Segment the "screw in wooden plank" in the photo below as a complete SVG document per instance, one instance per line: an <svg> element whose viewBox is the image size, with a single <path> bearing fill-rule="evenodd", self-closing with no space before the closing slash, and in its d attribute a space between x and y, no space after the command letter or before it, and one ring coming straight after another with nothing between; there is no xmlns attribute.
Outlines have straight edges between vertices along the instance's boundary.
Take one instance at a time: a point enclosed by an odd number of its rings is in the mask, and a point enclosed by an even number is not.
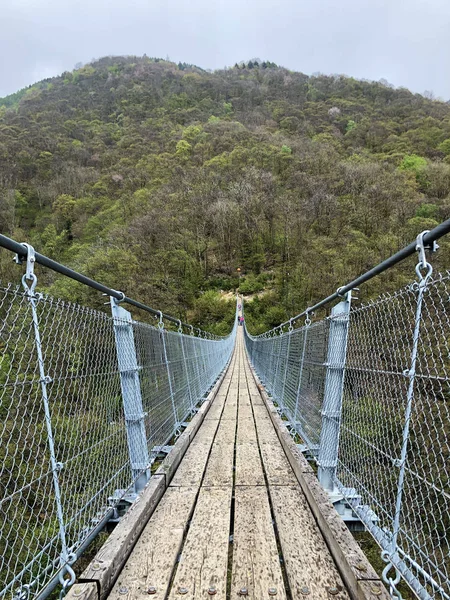
<svg viewBox="0 0 450 600"><path fill-rule="evenodd" d="M268 589L268 592L269 596L275 596L277 593L277 589L274 587L272 587Z"/></svg>
<svg viewBox="0 0 450 600"><path fill-rule="evenodd" d="M178 593L182 595L184 595L188 593L188 589L185 587L179 587L178 589Z"/></svg>
<svg viewBox="0 0 450 600"><path fill-rule="evenodd" d="M308 595L310 594L310 590L309 587L305 586L304 586L300 589L300 593L303 595Z"/></svg>
<svg viewBox="0 0 450 600"><path fill-rule="evenodd" d="M211 595L215 595L217 592L216 588L214 586L210 586L208 589L208 594Z"/></svg>
<svg viewBox="0 0 450 600"><path fill-rule="evenodd" d="M238 592L240 596L247 596L248 594L248 589L247 587L243 587L241 588L240 588L239 592Z"/></svg>
<svg viewBox="0 0 450 600"><path fill-rule="evenodd" d="M331 595L338 595L340 590L339 589L338 587L334 586L328 588L328 593Z"/></svg>
<svg viewBox="0 0 450 600"><path fill-rule="evenodd" d="M371 592L375 595L377 596L381 595L382 591L381 587L376 585L372 585L370 588Z"/></svg>
<svg viewBox="0 0 450 600"><path fill-rule="evenodd" d="M147 594L152 595L156 594L156 590L157 591L155 586L149 586L147 589Z"/></svg>
<svg viewBox="0 0 450 600"><path fill-rule="evenodd" d="M119 588L119 594L122 595L128 594L128 588L123 586Z"/></svg>

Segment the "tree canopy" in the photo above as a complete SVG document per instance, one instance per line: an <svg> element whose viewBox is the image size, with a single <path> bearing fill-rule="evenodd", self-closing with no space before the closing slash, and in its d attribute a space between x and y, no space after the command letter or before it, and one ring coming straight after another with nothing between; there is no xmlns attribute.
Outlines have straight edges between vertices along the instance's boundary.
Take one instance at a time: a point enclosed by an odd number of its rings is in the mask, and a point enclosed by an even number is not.
<svg viewBox="0 0 450 600"><path fill-rule="evenodd" d="M213 302L211 294L241 288L253 300L248 305L248 320L257 332L301 310L411 241L416 234L450 217L450 105L383 84L334 75L307 76L256 58L213 73L192 65L145 57L106 57L30 87L0 101L0 232L33 243L41 252L169 313L207 323L212 330L223 331L229 316ZM103 302L81 286L46 272L40 279L52 293L78 301ZM402 283L414 274L409 265L366 287L366 297ZM18 278L9 256L1 252L0 273L3 279ZM443 242L438 263L448 259L448 246ZM205 315L205 298L209 298L215 318Z"/></svg>

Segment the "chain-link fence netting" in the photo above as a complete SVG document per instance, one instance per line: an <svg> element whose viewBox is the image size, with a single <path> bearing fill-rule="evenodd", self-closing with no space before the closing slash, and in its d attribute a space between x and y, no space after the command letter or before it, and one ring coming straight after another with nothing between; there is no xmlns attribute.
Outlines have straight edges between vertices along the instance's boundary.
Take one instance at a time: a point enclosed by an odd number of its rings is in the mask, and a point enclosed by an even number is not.
<svg viewBox="0 0 450 600"><path fill-rule="evenodd" d="M246 333L246 347L256 371L302 441L319 464L319 476L323 467L319 459L335 449L333 482L384 550L387 566L385 576L394 580L400 573L420 598L450 599L450 274L446 273L426 282L422 287L416 282L392 294L386 294L366 305L351 309L345 321L339 314L294 330L253 337ZM340 321L347 325L345 344L333 332L333 325ZM330 396L340 396L338 410L330 410ZM336 356L343 348L342 365Z"/></svg>
<svg viewBox="0 0 450 600"><path fill-rule="evenodd" d="M77 552L94 530L133 486L138 473L130 458L133 445L134 426L141 418L146 446L147 464L139 464L140 473L148 471L160 447L167 444L202 400L228 362L234 345L235 328L230 336L221 340L205 339L133 321L124 323L131 343L118 349L120 320L105 313L38 294L32 294L14 286L0 287L0 596L24 600L35 597L50 587L77 557ZM135 404L124 408L124 393L142 399L141 414L133 414ZM126 361L135 366L131 370L135 379L127 379Z"/></svg>

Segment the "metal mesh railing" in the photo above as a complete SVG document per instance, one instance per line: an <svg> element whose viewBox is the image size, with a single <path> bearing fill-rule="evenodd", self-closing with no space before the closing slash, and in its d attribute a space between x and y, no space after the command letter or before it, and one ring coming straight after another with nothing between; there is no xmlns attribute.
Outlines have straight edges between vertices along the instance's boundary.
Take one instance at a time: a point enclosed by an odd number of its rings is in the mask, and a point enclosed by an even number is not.
<svg viewBox="0 0 450 600"><path fill-rule="evenodd" d="M73 579L71 565L96 528L112 515L114 508L143 474L148 478L151 464L157 454L186 423L227 364L233 349L236 329L225 339L208 339L165 329L161 320L157 327L132 320L128 312L108 314L10 285L0 290L0 596L24 600L45 594L58 581L67 586Z"/></svg>
<svg viewBox="0 0 450 600"><path fill-rule="evenodd" d="M321 483L333 493L340 492L383 549L382 555L387 564L384 575L393 595L400 597L396 588L401 575L420 599L450 599L450 282L450 272L432 278L425 277L393 294L385 294L367 305L350 309L350 297L334 308L332 316L312 324L306 315L306 324L297 329L278 329L258 337L245 334L248 354L260 379L288 419L292 432L300 436L305 448L317 461Z"/></svg>

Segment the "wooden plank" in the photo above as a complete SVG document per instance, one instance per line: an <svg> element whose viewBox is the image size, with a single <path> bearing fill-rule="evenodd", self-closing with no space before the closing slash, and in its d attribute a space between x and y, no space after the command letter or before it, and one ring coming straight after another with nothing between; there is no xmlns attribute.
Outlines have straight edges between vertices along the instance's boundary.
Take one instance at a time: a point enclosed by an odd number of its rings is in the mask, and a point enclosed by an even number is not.
<svg viewBox="0 0 450 600"><path fill-rule="evenodd" d="M261 393L264 403L267 407L274 426L281 432L280 439L289 461L324 538L336 563L340 565L341 574L352 598L366 598L360 582L367 580L379 583L383 587L379 577L329 500L326 492L322 489L303 455L297 451L293 453L293 441L288 432L284 423L274 409L274 405L263 390ZM252 376L258 382L257 376L252 370Z"/></svg>
<svg viewBox="0 0 450 600"><path fill-rule="evenodd" d="M96 582L96 595L102 600L106 598L137 540L165 490L165 477L160 475L151 478L138 502L133 504L83 573L81 579ZM81 596L77 596L78 600L88 600L91 589L87 587L82 590L77 588L76 593L81 592ZM74 591L70 590L67 597L73 600Z"/></svg>
<svg viewBox="0 0 450 600"><path fill-rule="evenodd" d="M270 419L260 418L260 416L255 414L256 427L258 435L258 439L260 444L280 445L279 439L272 423Z"/></svg>
<svg viewBox="0 0 450 600"><path fill-rule="evenodd" d="M237 405L238 403L238 394L237 392L233 393L230 392L227 396L226 405Z"/></svg>
<svg viewBox="0 0 450 600"><path fill-rule="evenodd" d="M252 408L250 404L239 404L239 419L253 419L253 415Z"/></svg>
<svg viewBox="0 0 450 600"><path fill-rule="evenodd" d="M70 597L74 599L81 600L98 600L98 592L96 583L90 582L85 583L77 583L72 586L69 591Z"/></svg>
<svg viewBox="0 0 450 600"><path fill-rule="evenodd" d="M230 443L234 441L236 433L236 421L232 419L221 419L218 429L217 434L217 439L220 439L222 443L226 442Z"/></svg>
<svg viewBox="0 0 450 600"><path fill-rule="evenodd" d="M275 445L269 444L260 444L260 448L262 460L266 474L268 483L274 485L293 485L297 484L297 480L282 448L278 441Z"/></svg>
<svg viewBox="0 0 450 600"><path fill-rule="evenodd" d="M271 423L270 417L266 407L264 405L260 405L256 404L258 405L253 405L253 412L255 416L256 421L260 420L265 421Z"/></svg>
<svg viewBox="0 0 450 600"><path fill-rule="evenodd" d="M170 487L193 486L200 487L203 476L208 459L212 443L211 441L208 443L197 443L193 442L187 451L182 461L174 475L170 483Z"/></svg>
<svg viewBox="0 0 450 600"><path fill-rule="evenodd" d="M235 495L235 513L233 547L231 600L242 600L242 587L247 589L247 597L251 600L260 600L264 598L269 598L269 589L274 589L277 600L284 600L286 596L281 569L266 487L250 487L245 486L236 488Z"/></svg>
<svg viewBox="0 0 450 600"><path fill-rule="evenodd" d="M232 488L204 487L200 492L190 527L185 542L169 596L170 600L178 600L182 597L188 600L196 600L208 598L208 589L214 588L215 592L214 596L215 600L226 600L227 571ZM179 588L188 590L180 597Z"/></svg>
<svg viewBox="0 0 450 600"><path fill-rule="evenodd" d="M110 600L122 600L126 590L127 600L139 600L153 587L156 591L151 595L157 600L163 600L168 590L172 572L182 545L184 533L194 505L197 492L196 488L173 488L168 489L144 530L110 594Z"/></svg>
<svg viewBox="0 0 450 600"><path fill-rule="evenodd" d="M232 486L233 482L234 443L225 443L215 442L213 445L207 466L204 480L202 485L205 487L212 486Z"/></svg>
<svg viewBox="0 0 450 600"><path fill-rule="evenodd" d="M384 585L381 581L361 581L357 583L362 593L362 597L367 600L393 600Z"/></svg>
<svg viewBox="0 0 450 600"><path fill-rule="evenodd" d="M224 408L221 419L226 420L234 420L236 419L237 411L237 404L229 404L227 403Z"/></svg>
<svg viewBox="0 0 450 600"><path fill-rule="evenodd" d="M309 590L309 595L313 598L319 600L330 600L329 588L336 588L340 592L332 597L342 600L350 599L336 567L300 487L297 485L285 487L270 486L270 493L288 580L294 599L302 596L302 588Z"/></svg>
<svg viewBox="0 0 450 600"><path fill-rule="evenodd" d="M257 405L264 405L263 399L261 397L257 389L250 388L250 395L252 404Z"/></svg>
<svg viewBox="0 0 450 600"><path fill-rule="evenodd" d="M257 444L257 439L255 426L253 418L245 418L240 416L238 420L237 435L237 445L242 443L246 444L250 443Z"/></svg>
<svg viewBox="0 0 450 600"><path fill-rule="evenodd" d="M246 408L251 406L251 404L250 397L245 395L240 394L239 401L239 408L243 408L242 407Z"/></svg>
<svg viewBox="0 0 450 600"><path fill-rule="evenodd" d="M235 482L236 486L248 485L259 486L266 484L265 482L258 446L256 443L241 443L236 446L236 461Z"/></svg>
<svg viewBox="0 0 450 600"><path fill-rule="evenodd" d="M220 419L222 414L223 409L224 399L219 400L216 398L205 417L206 420L211 419Z"/></svg>
<svg viewBox="0 0 450 600"><path fill-rule="evenodd" d="M205 419L196 434L190 442L198 444L202 443L211 444L215 436L219 421L214 419L209 420Z"/></svg>
<svg viewBox="0 0 450 600"><path fill-rule="evenodd" d="M221 420L214 440L214 444L234 444L235 440L236 432L236 417L233 421L230 417L230 419Z"/></svg>

